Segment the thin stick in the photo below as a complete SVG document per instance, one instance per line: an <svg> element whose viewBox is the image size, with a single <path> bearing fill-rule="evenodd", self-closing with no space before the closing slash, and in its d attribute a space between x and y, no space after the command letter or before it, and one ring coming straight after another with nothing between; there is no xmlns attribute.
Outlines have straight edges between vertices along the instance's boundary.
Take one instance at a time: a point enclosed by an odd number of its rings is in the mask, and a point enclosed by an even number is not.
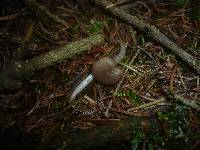
<svg viewBox="0 0 200 150"><path fill-rule="evenodd" d="M154 106L160 103L165 102L165 98L161 98L161 99L148 103L141 105L140 106L131 108L126 111L128 112L135 111L135 110L147 108L151 106Z"/></svg>

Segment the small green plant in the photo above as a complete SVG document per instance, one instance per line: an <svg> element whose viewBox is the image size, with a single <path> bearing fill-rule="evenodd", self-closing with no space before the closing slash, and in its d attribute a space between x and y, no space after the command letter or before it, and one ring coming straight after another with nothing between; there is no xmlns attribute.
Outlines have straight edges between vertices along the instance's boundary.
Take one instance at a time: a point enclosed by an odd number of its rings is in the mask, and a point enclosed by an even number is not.
<svg viewBox="0 0 200 150"><path fill-rule="evenodd" d="M194 1L192 4L192 8L191 13L188 14L188 16L189 16L191 20L195 20L200 21L200 2L199 4L198 0Z"/></svg>
<svg viewBox="0 0 200 150"><path fill-rule="evenodd" d="M131 146L132 150L139 150L143 148L144 148L143 146L145 145L145 149L152 150L157 148L158 147L163 147L165 144L165 140L161 133L159 132L158 125L156 124L153 125L152 124L148 132L145 132L141 127L137 126L133 126L132 131L133 129L133 136L131 142Z"/></svg>
<svg viewBox="0 0 200 150"><path fill-rule="evenodd" d="M188 0L176 0L176 5L179 7L181 7L185 5L187 1Z"/></svg>
<svg viewBox="0 0 200 150"><path fill-rule="evenodd" d="M176 106L173 111L165 112L157 112L157 115L160 120L165 121L169 124L168 135L169 137L178 138L183 137L184 135L185 130L186 132L187 126L187 122L186 118L187 114L187 107L185 106Z"/></svg>
<svg viewBox="0 0 200 150"><path fill-rule="evenodd" d="M98 21L96 21L92 20L91 23L91 24L88 29L89 32L92 33L98 33L102 31L103 27L103 26L102 22Z"/></svg>
<svg viewBox="0 0 200 150"><path fill-rule="evenodd" d="M133 150L135 150L140 149L142 141L145 140L145 134L141 132L142 131L137 129L139 128L134 128L133 131L133 135L134 135L131 141L132 149Z"/></svg>
<svg viewBox="0 0 200 150"><path fill-rule="evenodd" d="M60 112L62 107L62 103L58 102L56 102L55 104L54 102L53 109L54 114L55 113L59 113Z"/></svg>
<svg viewBox="0 0 200 150"><path fill-rule="evenodd" d="M69 27L68 29L69 33L73 34L73 35L79 32L80 28L80 25L79 24L75 24L75 25Z"/></svg>
<svg viewBox="0 0 200 150"><path fill-rule="evenodd" d="M133 101L131 102L137 105L141 105L142 103L142 101L138 95L133 91L129 90L130 91L120 92L119 92L114 96L119 97L126 97L130 99L131 100Z"/></svg>

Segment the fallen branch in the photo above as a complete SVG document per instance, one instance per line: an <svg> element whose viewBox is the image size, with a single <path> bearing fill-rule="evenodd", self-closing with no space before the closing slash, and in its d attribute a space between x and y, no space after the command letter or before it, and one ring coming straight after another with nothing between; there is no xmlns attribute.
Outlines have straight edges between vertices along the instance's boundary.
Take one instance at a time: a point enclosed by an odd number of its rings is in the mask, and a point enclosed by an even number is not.
<svg viewBox="0 0 200 150"><path fill-rule="evenodd" d="M15 88L14 84L13 79L19 79L19 80L24 77L27 77L31 75L36 71L42 69L46 67L70 58L74 57L74 56L90 49L94 45L96 45L103 42L104 38L102 34L97 34L99 35L94 35L78 41L68 44L44 54L40 55L29 60L19 62L15 62L9 65L11 67L8 67L6 72L1 72L0 75L0 91L4 89L4 88L9 89L9 87ZM19 87L19 83L16 83L17 87Z"/></svg>
<svg viewBox="0 0 200 150"><path fill-rule="evenodd" d="M171 50L171 52L178 56L186 63L190 66L199 74L200 74L200 62L194 57L188 53L186 52L178 46L166 36L158 30L155 26L151 25L148 24L140 20L135 16L129 14L123 10L116 7L112 7L113 4L110 3L105 0L88 0L102 7L107 11L117 18L118 18L127 23L138 29L143 32L147 34L147 36L148 36L162 45Z"/></svg>

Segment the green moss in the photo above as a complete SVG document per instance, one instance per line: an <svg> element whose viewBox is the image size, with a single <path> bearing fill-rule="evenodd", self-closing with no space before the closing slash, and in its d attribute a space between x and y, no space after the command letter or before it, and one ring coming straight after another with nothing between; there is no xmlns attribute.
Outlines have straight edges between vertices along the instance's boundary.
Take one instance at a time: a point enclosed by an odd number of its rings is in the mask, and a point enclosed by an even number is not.
<svg viewBox="0 0 200 150"><path fill-rule="evenodd" d="M188 144L192 144L189 141L187 123L187 118L188 114L187 113L188 109L186 106L178 105L165 112L157 112L156 115L158 119L159 120L163 123L165 124L165 130L161 130L163 129L157 124L151 122L150 128L148 132L144 132L140 127L136 125L132 127L133 133L132 139L131 141L132 149L134 150L138 150L143 148L145 142L145 149L153 150L154 149L169 149L169 148L174 146L177 141L180 143L179 147L176 146L177 149L181 149Z"/></svg>

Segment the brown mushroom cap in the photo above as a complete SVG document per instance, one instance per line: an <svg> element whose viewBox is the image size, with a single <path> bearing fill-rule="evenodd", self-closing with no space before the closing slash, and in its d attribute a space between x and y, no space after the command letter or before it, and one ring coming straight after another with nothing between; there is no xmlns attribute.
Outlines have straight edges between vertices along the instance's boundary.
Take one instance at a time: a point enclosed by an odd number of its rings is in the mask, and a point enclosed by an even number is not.
<svg viewBox="0 0 200 150"><path fill-rule="evenodd" d="M92 73L95 79L100 83L106 85L112 85L116 84L122 79L123 73L121 69L116 68L117 66L116 62L112 59L107 57L104 57L100 59L93 64L92 69Z"/></svg>

